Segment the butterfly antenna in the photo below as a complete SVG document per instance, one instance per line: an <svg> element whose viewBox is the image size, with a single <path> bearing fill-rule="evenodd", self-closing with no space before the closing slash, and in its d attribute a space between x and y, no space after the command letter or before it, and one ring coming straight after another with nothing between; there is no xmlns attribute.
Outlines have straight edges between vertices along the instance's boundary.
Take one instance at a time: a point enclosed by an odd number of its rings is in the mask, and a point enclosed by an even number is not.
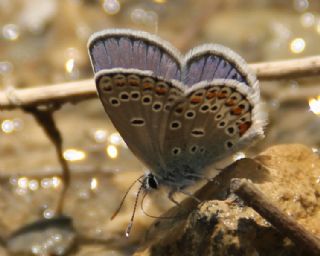
<svg viewBox="0 0 320 256"><path fill-rule="evenodd" d="M146 175L143 175L141 176L133 182L127 190L122 199L117 209L111 217L111 220L113 220L117 215L122 207L125 200L129 192L136 183L138 180L140 183L140 179Z"/></svg>
<svg viewBox="0 0 320 256"><path fill-rule="evenodd" d="M125 232L126 237L129 237L133 223L133 222L135 215L136 210L138 201L140 194L143 189L144 187L145 189L145 185L143 182L141 186L140 186L138 191L137 194L134 205L134 207L130 221L126 229L126 234Z"/></svg>
<svg viewBox="0 0 320 256"><path fill-rule="evenodd" d="M156 216L148 214L144 209L143 204L144 200L147 195L147 193L146 191L143 195L141 202L141 209L143 213L147 216L151 218L160 219L173 219L176 217L170 217L160 216Z"/></svg>

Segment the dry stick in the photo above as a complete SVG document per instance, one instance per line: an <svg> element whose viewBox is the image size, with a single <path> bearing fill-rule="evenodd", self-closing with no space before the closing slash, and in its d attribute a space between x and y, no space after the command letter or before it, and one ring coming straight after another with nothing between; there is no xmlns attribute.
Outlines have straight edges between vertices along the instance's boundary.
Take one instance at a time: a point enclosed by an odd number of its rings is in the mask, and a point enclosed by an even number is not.
<svg viewBox="0 0 320 256"><path fill-rule="evenodd" d="M68 165L66 161L63 157L62 140L61 134L56 125L53 116L53 112L58 108L55 106L49 106L45 109L38 109L37 107L32 106L22 108L27 112L32 114L40 126L41 126L52 143L54 144L59 162L62 168L63 189L59 198L56 210L56 215L61 215L63 210L64 201L67 190L70 184L70 170Z"/></svg>
<svg viewBox="0 0 320 256"><path fill-rule="evenodd" d="M259 63L251 64L250 66L256 73L260 80L271 80L289 78L294 78L311 76L320 74L320 56L314 56L308 57L298 59L286 60L271 62Z"/></svg>
<svg viewBox="0 0 320 256"><path fill-rule="evenodd" d="M241 198L244 202L255 210L275 227L284 235L290 238L298 246L302 246L309 254L314 255L320 255L320 242L319 240L290 217L285 214L281 211L264 196L253 184L249 182L245 179L232 179L231 184L231 190Z"/></svg>
<svg viewBox="0 0 320 256"><path fill-rule="evenodd" d="M48 104L72 102L73 103L84 100L97 97L95 85L93 80L91 79L81 80L82 81L69 82L58 84L52 85L48 85L37 87L25 89L20 89L12 91L14 98L18 100L18 104L8 96L8 92L0 91L0 110L11 109L18 108L24 106L29 106L44 105Z"/></svg>
<svg viewBox="0 0 320 256"><path fill-rule="evenodd" d="M79 81L39 87L26 89L20 89L10 92L14 95L9 95L9 93L4 91L0 92L0 110L6 110L18 108L24 106L32 106L51 103L56 103L77 102L86 99L96 97L96 91L93 79L88 79ZM311 76L320 74L320 56L312 56L314 57L309 57L298 59L252 64L250 66L254 71L255 69L257 75L260 80L266 80L288 78L293 78ZM315 96L313 93L310 97ZM17 99L16 102L13 98Z"/></svg>

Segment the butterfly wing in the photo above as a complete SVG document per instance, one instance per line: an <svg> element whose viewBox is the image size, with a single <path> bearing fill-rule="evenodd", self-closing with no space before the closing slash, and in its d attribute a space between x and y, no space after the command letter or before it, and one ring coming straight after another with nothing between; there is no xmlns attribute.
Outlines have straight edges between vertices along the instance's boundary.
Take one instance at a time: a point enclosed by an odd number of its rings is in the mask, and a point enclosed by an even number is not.
<svg viewBox="0 0 320 256"><path fill-rule="evenodd" d="M164 160L167 163L165 181L181 187L188 186L193 180L201 175L201 171L207 166L247 146L257 139L263 137L263 128L265 124L265 118L262 114L260 103L260 92L258 83L254 74L242 58L228 48L218 45L204 45L191 50L186 56L182 70L182 81L189 87L186 91L184 100L177 102L169 117L165 139L163 140L162 149ZM172 124L179 124L177 129L173 129Z"/></svg>
<svg viewBox="0 0 320 256"><path fill-rule="evenodd" d="M154 76L161 77L167 80L180 80L181 76L181 55L176 49L167 42L156 36L145 32L121 29L111 29L95 33L91 36L88 42L88 47L92 65L95 73L108 69L108 70L116 68L131 69L138 69L144 71L151 71Z"/></svg>
<svg viewBox="0 0 320 256"><path fill-rule="evenodd" d="M160 154L160 131L165 129L161 126L166 125L169 113L168 105L182 95L183 91L180 86L173 81L169 82L163 80L152 75L148 72L130 69L118 69L98 73L96 77L97 88L99 96L107 113L115 127L124 139L128 146L136 156L153 169L157 169L161 159Z"/></svg>
<svg viewBox="0 0 320 256"><path fill-rule="evenodd" d="M221 45L215 44L207 44L191 49L186 56L184 62L182 81L187 85L190 86L202 81L211 81L215 79L229 79L238 81L252 87L256 84L256 77L252 70L248 66L242 57L230 49Z"/></svg>
<svg viewBox="0 0 320 256"><path fill-rule="evenodd" d="M182 78L185 83L191 87L195 84L204 81L216 83L218 78L219 79L218 83L228 85L237 83L239 88L244 87L252 88L248 91L248 95L252 100L252 109L253 119L251 128L237 143L238 146L233 147L240 149L252 143L253 140L263 137L263 129L266 124L266 115L262 109L260 99L260 91L259 84L254 72L250 68L242 57L230 49L224 46L216 44L206 44L192 49L186 56L182 70L183 73Z"/></svg>
<svg viewBox="0 0 320 256"><path fill-rule="evenodd" d="M90 39L88 47L92 65L95 72L95 77L98 93L106 111L112 122L134 154L151 168L156 169L161 159L160 154L160 146L159 141L163 139L165 130L163 126L167 122L168 116L168 111L164 111L169 103L175 100L175 98L182 94L181 85L174 80L180 79L180 56L171 46L166 43L159 43L163 40L142 32L136 32L129 30L108 30L96 34Z"/></svg>
<svg viewBox="0 0 320 256"><path fill-rule="evenodd" d="M170 113L167 125L167 132L162 147L164 162L168 164L165 169L164 183L168 183L173 186L182 187L190 185L197 177L201 177L202 170L209 165L241 149L251 143L254 137L264 136L258 109L259 100L254 90L242 83L230 80L216 80L211 82L202 82L194 86L185 92L184 100L178 102Z"/></svg>

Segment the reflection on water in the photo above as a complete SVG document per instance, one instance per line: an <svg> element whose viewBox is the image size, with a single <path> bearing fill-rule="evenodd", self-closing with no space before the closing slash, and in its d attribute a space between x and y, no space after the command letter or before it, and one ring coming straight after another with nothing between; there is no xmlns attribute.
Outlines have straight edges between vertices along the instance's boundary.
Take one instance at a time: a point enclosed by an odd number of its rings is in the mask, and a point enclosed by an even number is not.
<svg viewBox="0 0 320 256"><path fill-rule="evenodd" d="M137 218L132 236L129 241L123 237L126 224L129 220L137 190L130 191L128 201L119 215L114 221L110 222L110 217L115 209L124 192L131 180L135 179L139 173L135 172L119 174L100 172L86 172L84 173L78 173L73 175L70 189L68 192L66 204L64 208L64 215L71 216L76 230L76 235L88 241L97 239L105 241L105 249L116 248L121 251L123 241L129 245L137 241L138 238L152 220L138 211ZM40 218L51 219L55 216L55 209L59 193L61 190L61 179L56 176L34 177L16 176L1 179L2 187L0 191L0 197L3 199L1 203L0 214L2 216L0 224L1 228L1 236L5 237L29 223L35 221ZM148 198L144 203L144 208L149 211L158 213L165 209L166 205L165 200L157 202L157 207L151 204ZM86 246L94 248L94 243L88 242ZM123 184L119 183L119 179L124 179ZM126 247L126 251L130 247Z"/></svg>

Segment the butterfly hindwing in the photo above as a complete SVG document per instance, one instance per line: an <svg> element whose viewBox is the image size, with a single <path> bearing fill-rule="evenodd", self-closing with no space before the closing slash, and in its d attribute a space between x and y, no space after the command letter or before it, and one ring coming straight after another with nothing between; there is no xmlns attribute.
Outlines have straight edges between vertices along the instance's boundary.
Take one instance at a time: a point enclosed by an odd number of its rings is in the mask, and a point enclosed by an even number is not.
<svg viewBox="0 0 320 256"><path fill-rule="evenodd" d="M175 101L179 94L182 95L182 89L171 84L175 82L167 82L160 78L156 78L148 73L137 70L127 69L114 69L110 71L99 72L97 78L97 88L99 96L109 117L116 128L124 139L130 149L144 162L150 167L156 169L160 158L161 160L160 144L159 140L164 136L163 132L169 113L168 109L170 102Z"/></svg>
<svg viewBox="0 0 320 256"><path fill-rule="evenodd" d="M246 146L246 143L241 143L242 138L246 138L246 135L256 122L255 109L258 99L251 96L254 90L244 84L236 81L219 79L211 82L202 82L194 86L185 92L184 100L177 103L169 116L166 135L162 146L164 161L167 165L167 170L180 170L182 173L180 178L176 180L182 188L187 185L201 172L198 171L230 154Z"/></svg>

